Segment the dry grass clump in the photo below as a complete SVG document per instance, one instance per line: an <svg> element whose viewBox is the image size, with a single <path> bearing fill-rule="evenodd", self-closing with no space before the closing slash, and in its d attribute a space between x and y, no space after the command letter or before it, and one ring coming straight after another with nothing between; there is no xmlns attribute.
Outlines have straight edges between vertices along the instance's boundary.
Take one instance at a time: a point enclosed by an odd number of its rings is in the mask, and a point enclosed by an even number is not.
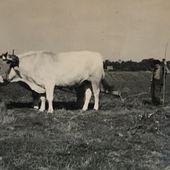
<svg viewBox="0 0 170 170"><path fill-rule="evenodd" d="M6 106L4 102L0 101L0 123L2 123L6 122L7 118L7 110Z"/></svg>
<svg viewBox="0 0 170 170"><path fill-rule="evenodd" d="M8 124L12 122L13 120L14 122L14 118L13 111L9 110L7 110L7 106L6 106L5 102L2 102L1 100L0 105L0 124Z"/></svg>

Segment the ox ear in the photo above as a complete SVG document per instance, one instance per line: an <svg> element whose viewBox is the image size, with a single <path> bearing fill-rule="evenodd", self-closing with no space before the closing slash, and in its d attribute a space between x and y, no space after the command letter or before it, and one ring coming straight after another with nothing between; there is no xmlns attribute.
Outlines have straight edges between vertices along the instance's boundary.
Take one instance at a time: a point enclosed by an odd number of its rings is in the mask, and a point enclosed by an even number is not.
<svg viewBox="0 0 170 170"><path fill-rule="evenodd" d="M8 53L9 52L7 52L3 54L6 58L8 54Z"/></svg>
<svg viewBox="0 0 170 170"><path fill-rule="evenodd" d="M1 57L3 60L7 60L8 52L4 53L1 55Z"/></svg>

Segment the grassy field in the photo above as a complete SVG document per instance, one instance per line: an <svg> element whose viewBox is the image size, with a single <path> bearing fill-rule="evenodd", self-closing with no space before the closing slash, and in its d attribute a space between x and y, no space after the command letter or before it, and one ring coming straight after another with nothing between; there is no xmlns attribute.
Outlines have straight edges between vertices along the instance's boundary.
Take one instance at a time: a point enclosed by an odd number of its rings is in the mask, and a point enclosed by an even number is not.
<svg viewBox="0 0 170 170"><path fill-rule="evenodd" d="M109 72L113 80L115 89L120 90L125 100L123 104L119 98L109 94L100 93L100 111L92 111L93 100L91 101L90 110L85 112L76 109L75 105L76 97L74 91L55 89L55 103L54 101L55 110L53 114L41 113L31 108L33 99L30 91L16 83L6 86L0 87L0 94L1 100L6 102L8 109L3 108L3 102L0 106L0 170L92 170L170 170L170 101L169 92L170 94L169 84L170 78L168 77L167 81L166 100L165 107L161 106L157 107L145 102L150 100L149 94L150 76L150 72Z"/></svg>

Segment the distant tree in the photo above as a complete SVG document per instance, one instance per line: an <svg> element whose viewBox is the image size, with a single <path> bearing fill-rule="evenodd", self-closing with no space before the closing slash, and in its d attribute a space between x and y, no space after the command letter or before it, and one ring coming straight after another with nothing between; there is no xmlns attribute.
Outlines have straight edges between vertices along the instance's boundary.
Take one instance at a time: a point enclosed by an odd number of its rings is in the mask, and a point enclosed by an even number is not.
<svg viewBox="0 0 170 170"><path fill-rule="evenodd" d="M140 62L141 66L141 69L145 71L147 70L151 70L153 66L153 63L155 59L151 58L149 59L144 59Z"/></svg>
<svg viewBox="0 0 170 170"><path fill-rule="evenodd" d="M113 70L113 71L117 71L121 69L121 63L116 61L117 62L112 62Z"/></svg>
<svg viewBox="0 0 170 170"><path fill-rule="evenodd" d="M133 60L125 61L120 61L122 60L115 61L105 60L104 63L104 68L107 69L107 66L111 66L113 67L113 71L151 71L153 66L154 60L156 59L150 58L148 59L143 59L143 60L139 62L131 61ZM170 61L168 61L167 64L170 69Z"/></svg>

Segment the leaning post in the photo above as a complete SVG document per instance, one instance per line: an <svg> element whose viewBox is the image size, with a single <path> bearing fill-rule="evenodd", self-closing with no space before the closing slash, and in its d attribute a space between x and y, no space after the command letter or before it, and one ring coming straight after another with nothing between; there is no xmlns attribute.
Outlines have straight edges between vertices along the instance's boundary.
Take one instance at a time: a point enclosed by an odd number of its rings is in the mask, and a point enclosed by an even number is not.
<svg viewBox="0 0 170 170"><path fill-rule="evenodd" d="M168 42L165 47L165 56L164 54L165 58L163 59L165 59L163 64L164 68L163 73L163 102L162 100L163 104L162 102L163 106L165 106L165 100L166 86L166 58L167 54Z"/></svg>

